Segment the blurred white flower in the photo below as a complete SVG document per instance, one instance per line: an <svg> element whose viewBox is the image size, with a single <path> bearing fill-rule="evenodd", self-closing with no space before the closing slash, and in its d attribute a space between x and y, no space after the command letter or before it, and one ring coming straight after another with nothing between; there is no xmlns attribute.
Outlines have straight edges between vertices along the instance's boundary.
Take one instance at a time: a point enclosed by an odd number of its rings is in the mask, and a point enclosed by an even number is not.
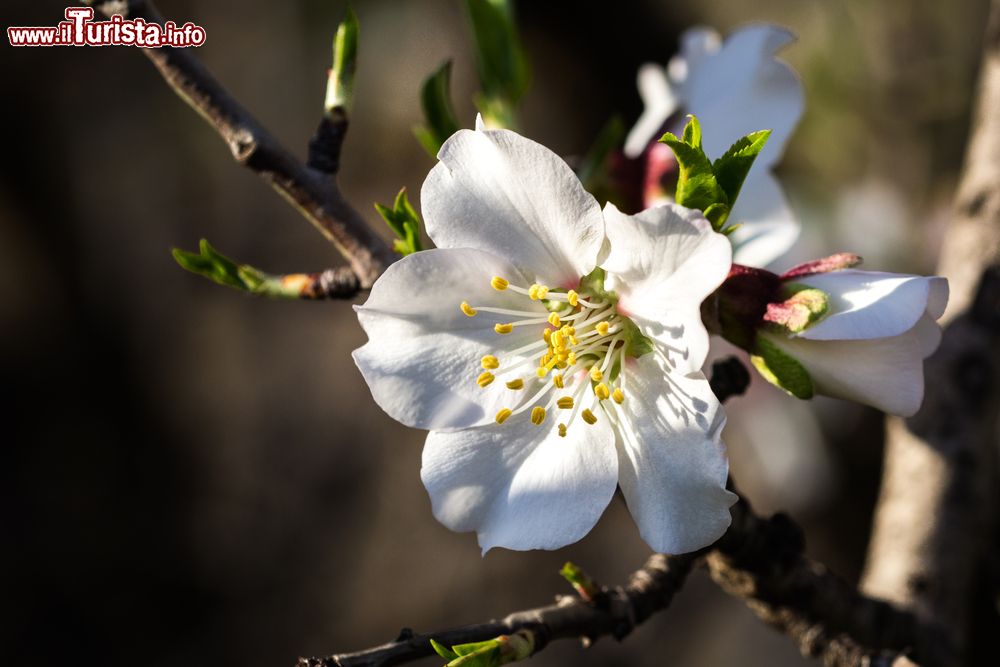
<svg viewBox="0 0 1000 667"><path fill-rule="evenodd" d="M734 32L723 42L717 32L707 28L696 28L683 33L680 51L665 68L655 64L644 65L638 73L638 87L646 109L627 137L624 154L633 158L642 156L646 164L645 206L667 200L673 193L662 191L661 178L676 164L669 148L656 142L665 130L680 134L686 113L696 115L704 128L704 145L707 155L718 158L737 140L755 130L772 129L772 135L746 180L730 220L744 225L732 235L736 262L752 266L766 266L790 248L798 237L799 227L770 168L780 160L785 144L802 114L804 104L801 82L789 66L774 56L776 52L795 38L788 30L770 25L750 25Z"/></svg>
<svg viewBox="0 0 1000 667"><path fill-rule="evenodd" d="M948 299L947 279L845 269L831 272L785 278L798 286L819 291L826 295L826 313L816 322L795 333L765 326L757 334L806 368L816 393L870 405L888 413L904 416L914 415L922 402L924 389L923 362L938 346L942 333L937 321L943 313Z"/></svg>
<svg viewBox="0 0 1000 667"><path fill-rule="evenodd" d="M594 526L619 485L644 539L657 551L688 552L710 544L728 528L733 495L725 489L728 467L720 437L725 417L701 370L709 345L699 305L724 279L731 263L731 246L698 212L669 204L628 217L610 205L603 212L563 160L544 147L507 130L459 131L445 143L421 193L426 230L439 249L411 254L392 265L376 283L367 302L356 310L370 341L353 354L378 404L392 417L411 427L429 429L421 474L438 520L455 531L477 531L483 552L497 545L512 549L557 548L581 539Z"/></svg>

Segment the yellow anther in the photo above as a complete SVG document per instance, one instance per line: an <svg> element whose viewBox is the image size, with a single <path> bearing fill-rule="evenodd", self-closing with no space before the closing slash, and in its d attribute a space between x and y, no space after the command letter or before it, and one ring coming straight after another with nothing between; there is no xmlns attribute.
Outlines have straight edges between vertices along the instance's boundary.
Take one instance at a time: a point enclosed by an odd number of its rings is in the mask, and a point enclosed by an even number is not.
<svg viewBox="0 0 1000 667"><path fill-rule="evenodd" d="M565 346L565 338L561 331L555 331L551 334L549 342L553 347L558 348Z"/></svg>
<svg viewBox="0 0 1000 667"><path fill-rule="evenodd" d="M603 378L603 374L597 366L593 366L590 371L590 378L595 382L600 382Z"/></svg>
<svg viewBox="0 0 1000 667"><path fill-rule="evenodd" d="M610 396L610 391L607 385L602 382L594 387L594 392L597 397L601 400L607 400Z"/></svg>
<svg viewBox="0 0 1000 667"><path fill-rule="evenodd" d="M460 305L460 308L463 313L469 317L473 317L477 314L476 310L472 308L468 302L463 301Z"/></svg>
<svg viewBox="0 0 1000 667"><path fill-rule="evenodd" d="M499 368L499 361L495 356L491 355L487 355L481 358L481 364L484 369L495 369Z"/></svg>
<svg viewBox="0 0 1000 667"><path fill-rule="evenodd" d="M498 291L502 291L506 290L509 285L509 281L499 276L494 276L491 280L491 285L494 289Z"/></svg>
<svg viewBox="0 0 1000 667"><path fill-rule="evenodd" d="M552 330L547 328L543 330L542 335L543 338L546 343L550 343L552 331Z"/></svg>
<svg viewBox="0 0 1000 667"><path fill-rule="evenodd" d="M504 423L512 414L512 409L504 408L497 412L495 419L498 424Z"/></svg>
<svg viewBox="0 0 1000 667"><path fill-rule="evenodd" d="M564 369L568 367L568 365L565 361L561 360L556 364L556 368L560 369L560 370Z"/></svg>
<svg viewBox="0 0 1000 667"><path fill-rule="evenodd" d="M536 406L532 409L531 416L531 422L536 425L540 425L544 420L546 416L546 412L544 408Z"/></svg>
<svg viewBox="0 0 1000 667"><path fill-rule="evenodd" d="M564 388L564 382L563 377L560 373L560 375L553 375L553 382L556 387L561 389Z"/></svg>
<svg viewBox="0 0 1000 667"><path fill-rule="evenodd" d="M576 364L576 353L572 351L570 351L567 358L567 362L569 366L572 366Z"/></svg>
<svg viewBox="0 0 1000 667"><path fill-rule="evenodd" d="M570 343L575 346L579 344L579 343L578 339L574 336L570 336Z"/></svg>
<svg viewBox="0 0 1000 667"><path fill-rule="evenodd" d="M561 330L565 336L574 336L576 331L574 327L566 325L561 328Z"/></svg>
<svg viewBox="0 0 1000 667"><path fill-rule="evenodd" d="M595 328L600 335L603 336L608 334L610 326L610 323L607 321L602 321L595 325Z"/></svg>
<svg viewBox="0 0 1000 667"><path fill-rule="evenodd" d="M486 371L478 376L477 380L477 384L483 389L494 381L495 377L492 373Z"/></svg>
<svg viewBox="0 0 1000 667"><path fill-rule="evenodd" d="M572 409L574 406L574 398L566 396L568 397L562 397L557 400L557 406L561 409Z"/></svg>
<svg viewBox="0 0 1000 667"><path fill-rule="evenodd" d="M564 424L560 423L558 426L558 432L559 436L564 437L566 437L567 430L567 426Z"/></svg>
<svg viewBox="0 0 1000 667"><path fill-rule="evenodd" d="M537 284L532 284L529 288L528 292L529 296L532 300L539 300L538 293L538 289L542 286L536 283Z"/></svg>
<svg viewBox="0 0 1000 667"><path fill-rule="evenodd" d="M624 392L619 388L617 388L613 391L612 396L613 400L618 404L622 404L624 400Z"/></svg>
<svg viewBox="0 0 1000 667"><path fill-rule="evenodd" d="M558 314L553 312L548 318L549 324L554 327L561 327L561 322L560 318Z"/></svg>
<svg viewBox="0 0 1000 667"><path fill-rule="evenodd" d="M536 293L539 300L546 298L549 291L548 287L543 285L539 285Z"/></svg>
<svg viewBox="0 0 1000 667"><path fill-rule="evenodd" d="M597 417L588 409L582 410L581 416L586 423L592 425L597 422Z"/></svg>
<svg viewBox="0 0 1000 667"><path fill-rule="evenodd" d="M545 377L549 370L546 366L540 366L536 371L537 377L541 379Z"/></svg>
<svg viewBox="0 0 1000 667"><path fill-rule="evenodd" d="M574 307L578 306L579 300L579 296L577 292L573 290L569 290L567 294L567 298L570 305Z"/></svg>
<svg viewBox="0 0 1000 667"><path fill-rule="evenodd" d="M515 390L519 390L523 388L524 384L523 379L517 379L506 382L506 386L510 389Z"/></svg>
<svg viewBox="0 0 1000 667"><path fill-rule="evenodd" d="M494 329L497 334L508 334L512 332L513 328L513 324L509 323L503 324L495 324Z"/></svg>

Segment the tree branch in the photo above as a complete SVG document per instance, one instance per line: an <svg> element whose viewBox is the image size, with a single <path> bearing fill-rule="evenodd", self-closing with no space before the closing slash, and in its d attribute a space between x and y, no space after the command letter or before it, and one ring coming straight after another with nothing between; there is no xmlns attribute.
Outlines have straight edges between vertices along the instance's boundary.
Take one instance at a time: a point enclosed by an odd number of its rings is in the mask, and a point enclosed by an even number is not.
<svg viewBox="0 0 1000 667"><path fill-rule="evenodd" d="M339 153L346 127L346 115L342 122L324 117L311 148L310 166L305 166L276 140L255 118L236 101L194 56L190 49L163 48L141 49L176 93L205 119L225 141L237 162L257 173L314 225L344 256L357 276L359 288L367 289L396 257L386 242L374 232L361 215L345 200L332 176L339 165ZM165 21L152 3L145 0L84 0L82 4L93 6L108 16L119 14L161 24Z"/></svg>
<svg viewBox="0 0 1000 667"><path fill-rule="evenodd" d="M861 665L892 665L913 644L918 633L917 623L912 614L897 610L887 603L867 598L822 565L804 557L804 538L800 528L786 515L780 514L764 519L755 514L747 501L742 498L733 509L733 524L727 533L706 556L703 562L713 580L726 592L745 601L758 618L791 638L804 656L822 659L824 665L842 667Z"/></svg>
<svg viewBox="0 0 1000 667"><path fill-rule="evenodd" d="M950 665L963 663L976 571L990 548L996 510L997 455L996 438L1000 400L1000 248L1000 76L1000 0L993 0L981 67L977 108L951 225L942 250L939 271L950 279L951 297L946 318L950 320L939 349L925 364L927 383L923 406L913 418L888 420L883 479L862 586L865 591L912 610L931 631L921 634L917 654L925 665Z"/></svg>
<svg viewBox="0 0 1000 667"><path fill-rule="evenodd" d="M417 636L406 628L396 640L367 650L318 658L300 658L297 667L380 667L401 664L432 655L431 638L447 646L487 640L527 629L534 635L536 653L555 639L583 638L587 644L604 635L623 640L638 624L669 606L695 564L702 563L726 592L745 600L758 616L792 638L806 656L822 657L827 665L903 665L902 651L913 644L919 630L913 615L900 612L885 602L868 599L822 566L803 557L804 541L801 529L782 513L766 519L756 516L748 502L742 499L732 508L733 522L726 534L713 546L699 552L675 556L654 553L623 587L604 588L593 604L572 596L560 596L553 605L513 613L502 619ZM750 381L749 375L739 360L733 357L713 363L712 386L721 401L744 392Z"/></svg>

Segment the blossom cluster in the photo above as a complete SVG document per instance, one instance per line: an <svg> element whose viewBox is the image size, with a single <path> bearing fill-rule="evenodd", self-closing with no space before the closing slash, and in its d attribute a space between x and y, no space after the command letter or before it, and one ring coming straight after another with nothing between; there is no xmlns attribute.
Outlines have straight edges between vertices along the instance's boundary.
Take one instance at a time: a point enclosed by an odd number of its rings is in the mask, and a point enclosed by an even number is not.
<svg viewBox="0 0 1000 667"><path fill-rule="evenodd" d="M843 252L778 274L764 268L792 245L799 229L772 171L803 109L800 80L774 53L791 39L786 30L752 25L723 40L707 29L690 31L669 67L645 66L638 79L646 110L624 143L623 154L643 165L643 210L626 212L589 194L571 167L554 152L510 130L487 128L480 119L475 130L458 130L445 141L420 193L425 231L437 248L405 255L378 280L357 315L370 340L353 355L377 402L393 419L428 432L421 473L438 520L455 531L476 531L482 549L556 549L586 536L619 488L644 540L656 551L674 553L694 551L716 541L728 528L735 495L727 489L728 464L721 438L726 417L703 372L713 333L745 349L762 377L801 399L821 394L851 399L903 416L917 411L923 394L922 362L937 346L948 287L944 279L859 271L857 257ZM684 125L688 114L702 122ZM753 141L755 130L771 130Z"/></svg>

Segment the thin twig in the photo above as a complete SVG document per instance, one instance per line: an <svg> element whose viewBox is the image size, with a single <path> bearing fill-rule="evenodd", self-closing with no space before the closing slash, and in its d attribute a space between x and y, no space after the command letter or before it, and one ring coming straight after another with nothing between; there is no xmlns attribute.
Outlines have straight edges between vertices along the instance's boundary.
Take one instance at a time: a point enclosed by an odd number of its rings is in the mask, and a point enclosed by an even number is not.
<svg viewBox="0 0 1000 667"><path fill-rule="evenodd" d="M246 110L229 94L188 49L163 48L141 49L175 92L207 121L228 145L235 160L255 172L270 184L337 247L357 275L360 289L367 289L396 257L386 242L374 232L361 215L345 200L332 176L339 162L339 149L343 139L343 130L336 141L324 140L320 142L326 154L322 159L314 156L313 164L327 166L323 170L307 167L285 148ZM145 0L84 0L83 4L93 6L108 16L118 13L131 17L162 24L164 20L152 3Z"/></svg>

